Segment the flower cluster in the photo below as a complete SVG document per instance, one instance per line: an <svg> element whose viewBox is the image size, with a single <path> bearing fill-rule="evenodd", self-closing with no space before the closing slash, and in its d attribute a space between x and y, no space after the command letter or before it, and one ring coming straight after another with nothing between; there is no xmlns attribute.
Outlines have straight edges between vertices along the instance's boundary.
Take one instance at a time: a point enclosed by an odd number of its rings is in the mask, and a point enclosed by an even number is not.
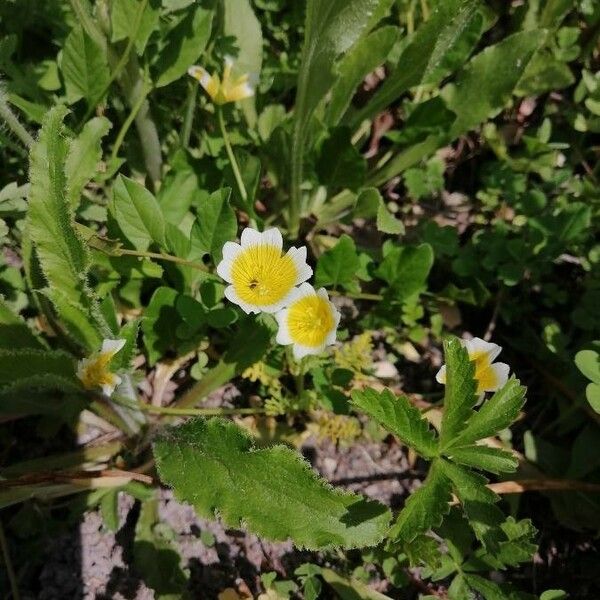
<svg viewBox="0 0 600 600"><path fill-rule="evenodd" d="M293 345L294 356L299 359L307 355L321 353L325 347L334 343L340 314L331 302L325 289L316 290L306 281L312 276L312 269L306 262L306 247L297 248L293 247L283 254L283 241L281 233L275 228L260 232L251 228L245 228L241 235L240 243L226 242L223 248L223 259L217 266L217 274L230 284L225 291L225 296L247 313L274 313L278 325L277 342L283 345Z"/></svg>
<svg viewBox="0 0 600 600"><path fill-rule="evenodd" d="M113 357L125 346L126 340L122 339L113 340L108 339L104 340L100 351L90 356L79 361L77 369L77 375L86 389L101 388L106 397L112 395L113 391L121 382L121 378L109 369Z"/></svg>

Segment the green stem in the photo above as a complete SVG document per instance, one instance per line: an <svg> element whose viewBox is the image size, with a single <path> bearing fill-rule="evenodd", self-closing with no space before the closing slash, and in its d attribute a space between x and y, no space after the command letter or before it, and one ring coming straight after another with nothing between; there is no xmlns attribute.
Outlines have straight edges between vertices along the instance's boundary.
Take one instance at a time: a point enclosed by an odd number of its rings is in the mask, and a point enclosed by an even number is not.
<svg viewBox="0 0 600 600"><path fill-rule="evenodd" d="M132 108L127 118L123 124L117 136L111 155L111 160L115 162L119 150L129 129L136 118L151 89L150 85L146 83L142 92Z"/></svg>
<svg viewBox="0 0 600 600"><path fill-rule="evenodd" d="M182 408L155 406L153 405L140 403L138 406L141 410L149 413L173 416L216 416L264 414L265 408L199 408L195 409L191 408Z"/></svg>
<svg viewBox="0 0 600 600"><path fill-rule="evenodd" d="M6 124L11 131L16 135L26 148L29 148L34 143L34 139L31 135L20 122L10 107L4 90L0 88L0 117Z"/></svg>
<svg viewBox="0 0 600 600"><path fill-rule="evenodd" d="M124 255L145 258L163 260L172 262L206 272L207 268L204 264L179 258L175 256L161 253L138 251L126 249L119 249L113 253L108 253L109 255L116 256Z"/></svg>
<svg viewBox="0 0 600 600"><path fill-rule="evenodd" d="M86 33L94 40L96 44L105 49L106 40L101 30L91 16L91 8L87 0L70 0L70 3L73 10L77 17L77 21L81 24Z"/></svg>
<svg viewBox="0 0 600 600"><path fill-rule="evenodd" d="M196 108L196 104L198 85L194 82L189 82L189 90L186 102L186 111L180 135L180 141L183 148L188 148L190 140L195 108Z"/></svg>
<svg viewBox="0 0 600 600"><path fill-rule="evenodd" d="M1 521L0 523L0 548L3 556L6 569L12 592L13 600L20 600L20 596L17 579L10 556L7 540L4 531Z"/></svg>
<svg viewBox="0 0 600 600"><path fill-rule="evenodd" d="M219 125L224 142L226 150L234 175L242 200L245 206L247 203L248 198L246 190L237 161L233 152L226 129L223 114L222 108L219 106L216 107Z"/></svg>

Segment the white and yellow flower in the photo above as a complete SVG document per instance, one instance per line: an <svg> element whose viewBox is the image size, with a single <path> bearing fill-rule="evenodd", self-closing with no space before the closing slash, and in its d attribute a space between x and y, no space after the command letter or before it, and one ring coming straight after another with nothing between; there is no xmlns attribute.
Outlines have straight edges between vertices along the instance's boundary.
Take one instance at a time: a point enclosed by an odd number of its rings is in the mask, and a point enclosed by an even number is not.
<svg viewBox="0 0 600 600"><path fill-rule="evenodd" d="M477 382L477 393L481 394L498 390L507 382L510 369L509 365L502 363L493 363L502 350L502 347L496 344L488 342L476 337L470 340L461 340L461 343L467 350L470 360L475 363L475 378ZM443 365L436 375L436 380L442 384L446 384L446 365Z"/></svg>
<svg viewBox="0 0 600 600"><path fill-rule="evenodd" d="M226 58L221 80L217 74L210 75L203 67L195 65L188 68L188 74L197 80L207 93L215 104L220 105L245 99L254 95L254 88L250 82L250 77L247 73L237 77L232 77L233 62L230 58Z"/></svg>
<svg viewBox="0 0 600 600"><path fill-rule="evenodd" d="M110 396L121 382L121 378L109 369L110 363L113 357L124 347L126 340L122 339L113 340L108 339L104 340L100 351L90 356L79 361L77 371L77 375L86 389L101 388L103 392L106 396Z"/></svg>
<svg viewBox="0 0 600 600"><path fill-rule="evenodd" d="M335 343L337 329L340 319L340 314L331 302L325 289L321 288L317 292L309 283L305 283L294 289L287 307L274 315L279 325L276 341L283 345L293 344L293 354L298 359L308 355L321 353L327 346Z"/></svg>
<svg viewBox="0 0 600 600"><path fill-rule="evenodd" d="M306 263L307 247L291 248L283 255L283 240L280 231L274 228L261 232L247 227L241 234L241 243L226 242L223 247L223 259L217 266L217 274L230 284L225 291L225 296L232 302L238 305L247 313L256 313L263 312L274 313L288 304L295 287L309 279L312 274L312 268Z"/></svg>

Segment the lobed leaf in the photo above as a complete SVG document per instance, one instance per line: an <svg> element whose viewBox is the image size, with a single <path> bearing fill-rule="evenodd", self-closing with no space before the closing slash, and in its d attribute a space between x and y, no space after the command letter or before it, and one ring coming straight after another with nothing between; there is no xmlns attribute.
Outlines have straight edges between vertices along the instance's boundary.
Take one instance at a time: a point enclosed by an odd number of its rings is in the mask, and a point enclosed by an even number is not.
<svg viewBox="0 0 600 600"><path fill-rule="evenodd" d="M437 458L432 463L427 476L421 487L411 494L406 503L388 534L390 540L398 539L409 543L418 536L441 524L444 515L449 512L451 496L451 484L444 472L442 465Z"/></svg>
<svg viewBox="0 0 600 600"><path fill-rule="evenodd" d="M514 376L489 399L484 402L480 409L470 417L464 429L453 439L448 442L448 447L468 445L478 440L493 436L509 426L517 417L525 401L526 388L520 385L519 381Z"/></svg>
<svg viewBox="0 0 600 600"><path fill-rule="evenodd" d="M443 449L451 446L454 439L459 436L473 413L472 409L476 401L476 395L475 365L469 359L467 350L463 347L458 339L453 337L444 341L444 353L446 364L446 379L444 401L444 409L441 426L440 443Z"/></svg>
<svg viewBox="0 0 600 600"><path fill-rule="evenodd" d="M380 424L423 457L430 459L437 455L438 442L434 433L430 428L427 420L423 418L419 410L411 404L406 396L396 396L388 389L381 392L368 388L363 390L356 390L352 392L352 402Z"/></svg>
<svg viewBox="0 0 600 600"><path fill-rule="evenodd" d="M210 420L194 419L179 427L166 429L154 443L154 453L161 480L173 487L177 499L191 503L199 514L205 517L214 517L217 512L224 522L231 527L240 527L243 523L256 534L275 540L292 539L297 546L319 549L335 546L352 547L374 545L380 541L387 528L390 517L389 510L378 502L367 500L354 494L334 489L316 475L300 455L284 446L256 450L249 435L230 421L215 418Z"/></svg>

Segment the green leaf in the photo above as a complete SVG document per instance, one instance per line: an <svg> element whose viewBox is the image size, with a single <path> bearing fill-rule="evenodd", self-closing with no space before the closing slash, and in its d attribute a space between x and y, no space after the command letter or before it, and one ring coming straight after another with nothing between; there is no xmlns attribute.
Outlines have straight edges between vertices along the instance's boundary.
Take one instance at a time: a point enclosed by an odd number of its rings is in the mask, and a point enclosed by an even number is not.
<svg viewBox="0 0 600 600"><path fill-rule="evenodd" d="M177 344L177 339L175 333L176 326L181 320L175 308L175 301L179 295L177 291L166 287L160 287L155 290L145 311L142 322L143 340L148 353L149 365L154 365L168 350Z"/></svg>
<svg viewBox="0 0 600 600"><path fill-rule="evenodd" d="M517 417L524 403L526 388L520 385L519 381L513 376L500 390L496 391L492 397L484 402L480 409L471 416L466 425L455 438L448 440L448 447L467 445L481 439L493 436L509 426Z"/></svg>
<svg viewBox="0 0 600 600"><path fill-rule="evenodd" d="M418 489L410 495L399 515L397 520L389 531L388 536L391 540L398 539L409 543L420 534L425 533L431 529L440 525L444 516L450 510L451 490L450 480L445 476L438 458L432 463L426 479Z"/></svg>
<svg viewBox="0 0 600 600"><path fill-rule="evenodd" d="M378 392L370 388L352 391L352 403L358 407L422 456L426 458L432 458L437 455L437 438L417 408L412 405L406 396L396 396L388 389Z"/></svg>
<svg viewBox="0 0 600 600"><path fill-rule="evenodd" d="M142 55L151 34L158 26L159 22L160 4L160 0L113 0L111 4L111 41L115 42L135 36L135 46L138 54Z"/></svg>
<svg viewBox="0 0 600 600"><path fill-rule="evenodd" d="M315 287L330 286L336 288L340 286L353 290L356 286L356 274L360 267L360 263L354 242L350 236L344 234L340 238L335 246L323 254L318 261L315 274Z"/></svg>
<svg viewBox="0 0 600 600"><path fill-rule="evenodd" d="M444 474L452 483L452 488L459 500L476 536L489 551L496 552L500 543L507 537L499 527L505 518L502 512L495 504L500 498L486 486L487 480L482 476L445 460L440 459L440 468Z"/></svg>
<svg viewBox="0 0 600 600"><path fill-rule="evenodd" d="M0 386L14 383L20 380L26 380L34 374L49 374L58 376L76 383L74 359L69 355L60 351L51 351L30 349L8 350L0 349Z"/></svg>
<svg viewBox="0 0 600 600"><path fill-rule="evenodd" d="M484 29L484 10L481 3L476 0L447 0L437 3L429 19L419 27L402 53L397 64L366 106L353 117L352 124L356 126L364 119L369 119L387 107L408 90L424 82L435 86L448 71L440 68L444 61L459 45L463 44L467 33L470 48L474 46Z"/></svg>
<svg viewBox="0 0 600 600"><path fill-rule="evenodd" d="M142 503L139 517L136 525L133 549L133 558L136 571L141 574L144 583L154 591L154 597L158 600L181 600L189 597L186 588L188 579L181 567L181 558L169 540L164 536L160 536L160 530L156 525L160 523L158 512L158 502L155 497Z"/></svg>
<svg viewBox="0 0 600 600"><path fill-rule="evenodd" d="M33 241L42 272L52 296L58 298L71 315L71 307L88 319L88 327L97 332L89 338L99 338L102 334L109 335L110 331L103 318L96 299L88 285L87 276L89 261L88 250L74 227L72 209L67 200L65 166L68 148L67 136L62 122L67 112L65 106L57 106L47 114L38 140L31 152L29 206L27 221L28 236ZM55 305L59 315L69 322L69 317L61 314L61 306ZM89 350L97 350L96 346L86 345ZM32 283L37 286L39 277Z"/></svg>
<svg viewBox="0 0 600 600"><path fill-rule="evenodd" d="M518 465L518 460L513 453L501 449L480 445L463 446L457 447L453 445L445 453L450 459L463 465L489 471L496 474L503 473L514 472Z"/></svg>
<svg viewBox="0 0 600 600"><path fill-rule="evenodd" d="M377 276L387 282L391 289L392 299L400 302L421 291L425 286L427 278L433 264L433 250L429 244L422 244L418 246L393 246L380 264L376 271Z"/></svg>
<svg viewBox="0 0 600 600"><path fill-rule="evenodd" d="M316 159L315 169L320 182L331 190L345 188L356 190L364 184L367 168L366 160L352 143L350 130L345 128L336 128L322 144Z"/></svg>
<svg viewBox="0 0 600 600"><path fill-rule="evenodd" d="M118 334L118 339L125 339L125 344L124 346L111 361L111 366L114 371L125 370L130 371L132 367L132 362L137 353L137 337L139 330L140 321L138 319L134 319L123 325Z"/></svg>
<svg viewBox="0 0 600 600"><path fill-rule="evenodd" d="M108 119L101 117L96 117L87 122L78 137L71 141L65 165L67 196L68 201L74 210L78 206L81 194L85 186L96 174L102 155L101 140L108 132L112 125Z"/></svg>
<svg viewBox="0 0 600 600"><path fill-rule="evenodd" d="M331 91L331 97L327 108L325 121L331 126L337 125L340 121L349 107L356 88L360 85L366 76L386 61L388 55L399 37L399 29L394 26L384 26L359 40L351 50L347 52L335 67L336 79Z"/></svg>
<svg viewBox="0 0 600 600"><path fill-rule="evenodd" d="M378 544L385 532L390 518L389 510L377 502L364 499L354 494L334 489L316 475L299 454L284 446L276 446L266 449L255 449L248 434L230 421L215 418L208 420L196 419L176 428L166 429L154 444L154 453L161 480L174 488L175 496L180 500L191 503L202 517L214 517L216 511L228 526L239 527L243 523L256 534L274 540L292 539L297 546L313 549L332 547L354 547Z"/></svg>
<svg viewBox="0 0 600 600"><path fill-rule="evenodd" d="M211 255L216 265L222 257L222 249L225 242L235 239L237 231L237 220L234 212L229 203L231 188L224 188L213 193L202 201L197 208L198 217L193 227L191 236L194 246Z"/></svg>
<svg viewBox="0 0 600 600"><path fill-rule="evenodd" d="M444 341L444 353L446 365L446 380L444 400L444 409L441 427L440 442L442 449L450 447L455 439L463 432L465 425L473 414L472 408L475 404L477 384L475 378L475 365L469 359L468 353L457 338L452 337Z"/></svg>
<svg viewBox="0 0 600 600"><path fill-rule="evenodd" d="M71 104L84 97L91 104L102 100L101 96L109 84L110 72L105 52L84 30L80 24L73 28L65 41L60 60L60 65L65 81L68 103Z"/></svg>
<svg viewBox="0 0 600 600"><path fill-rule="evenodd" d="M301 64L299 72L295 108L295 117L297 130L295 144L301 146L304 140L308 123L316 107L335 81L334 67L339 56L346 53L373 25L371 17L383 2L379 0L332 0L325 2L318 0L309 0L307 4L304 41Z"/></svg>
<svg viewBox="0 0 600 600"><path fill-rule="evenodd" d="M497 44L486 48L471 60L458 76L456 82L448 85L441 92L448 106L457 116L450 133L452 139L475 127L485 120L494 116L500 112L510 98L532 56L545 38L545 30L534 30L513 34Z"/></svg>
<svg viewBox="0 0 600 600"><path fill-rule="evenodd" d="M11 310L9 306L2 296L0 296L0 349L15 350L30 348L33 349L42 349L44 346L40 338L37 337L22 318Z"/></svg>
<svg viewBox="0 0 600 600"><path fill-rule="evenodd" d="M600 353L591 349L589 350L583 350L578 352L575 357L575 361L576 365L583 375L593 382L593 383L600 384Z"/></svg>
<svg viewBox="0 0 600 600"><path fill-rule="evenodd" d="M403 234L405 230L403 223L390 212L382 200L377 209L376 224L378 231L388 234L396 235Z"/></svg>
<svg viewBox="0 0 600 600"><path fill-rule="evenodd" d="M113 197L109 208L119 227L131 243L137 250L146 251L150 245L154 242L164 247L166 243L165 236L165 222L159 205L153 195L143 186L129 178L119 175L113 187Z"/></svg>
<svg viewBox="0 0 600 600"><path fill-rule="evenodd" d="M155 80L155 87L163 87L178 79L187 72L188 67L196 61L203 52L210 37L213 15L213 11L196 5L183 20L169 32L164 41L164 47L157 60L155 66L157 73Z"/></svg>
<svg viewBox="0 0 600 600"><path fill-rule="evenodd" d="M357 578L344 576L328 568L320 568L320 574L328 585L333 589L336 595L341 600L391 600L390 597L383 594L371 588L365 583Z"/></svg>

